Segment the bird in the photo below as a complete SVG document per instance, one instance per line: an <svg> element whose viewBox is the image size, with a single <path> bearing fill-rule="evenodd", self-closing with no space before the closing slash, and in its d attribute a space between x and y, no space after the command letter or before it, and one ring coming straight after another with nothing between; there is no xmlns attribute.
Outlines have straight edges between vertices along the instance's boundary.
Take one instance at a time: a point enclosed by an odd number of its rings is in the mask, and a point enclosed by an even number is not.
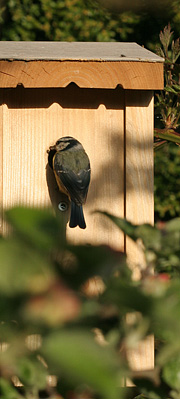
<svg viewBox="0 0 180 399"><path fill-rule="evenodd" d="M78 140L70 136L62 137L56 141L55 145L49 147L48 154L48 164L53 170L59 190L68 196L71 206L70 218L69 227L74 228L78 226L82 229L86 229L86 224L83 211L83 205L86 201L90 180L91 171L90 162L89 158L82 145Z"/></svg>

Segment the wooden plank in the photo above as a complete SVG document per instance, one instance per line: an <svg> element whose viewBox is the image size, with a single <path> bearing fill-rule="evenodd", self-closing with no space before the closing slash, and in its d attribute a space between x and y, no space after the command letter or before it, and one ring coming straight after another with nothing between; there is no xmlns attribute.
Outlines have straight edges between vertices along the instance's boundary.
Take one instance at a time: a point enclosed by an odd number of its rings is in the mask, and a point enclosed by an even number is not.
<svg viewBox="0 0 180 399"><path fill-rule="evenodd" d="M17 204L25 204L29 206L46 206L50 204L49 192L54 204L62 199L55 198L58 194L52 175L48 175L48 186L46 173L47 161L47 150L59 137L69 135L74 136L82 142L90 158L92 171L92 176L87 203L84 208L87 225L87 230L73 229L68 229L68 238L74 242L84 242L98 244L107 244L123 250L124 241L123 236L115 226L104 217L92 213L97 209L109 211L118 216L124 216L124 195L123 191L124 181L123 177L124 173L124 145L123 141L124 133L124 101L122 89L101 91L86 89L80 89L73 85L65 89L25 89L21 88L4 90L5 94L3 133L5 138L3 148L3 207L7 208Z"/></svg>
<svg viewBox="0 0 180 399"><path fill-rule="evenodd" d="M126 210L126 218L136 224L146 223L145 222L153 224L154 220L154 188L153 184L154 180L154 174L153 139L153 96L151 91L144 92L138 91L131 92L127 91L126 94L126 114L125 118L126 132ZM130 262L132 260L134 267L134 277L139 278L139 269L143 261L141 254L141 250L137 250L137 245L132 242L132 240L127 239L127 250Z"/></svg>
<svg viewBox="0 0 180 399"><path fill-rule="evenodd" d="M127 61L119 62L113 61L109 62L97 61L31 61L12 61L2 60L0 63L0 87L9 88L15 87L18 85L22 85L27 88L50 87L65 87L74 81L79 87L96 88L115 88L119 85L125 89L129 89L158 90L163 89L164 85L163 76L163 62L151 62Z"/></svg>
<svg viewBox="0 0 180 399"><path fill-rule="evenodd" d="M154 201L153 178L154 173L153 166L154 159L153 154L153 94L151 91L143 92L139 91L131 92L127 91L125 96L126 110L125 122L126 130L126 195L126 219L136 224L147 223L153 224L154 220ZM141 370L152 369L154 366L154 339L151 335L147 340L139 343L138 347L129 351L129 363L134 370ZM139 279L141 275L141 270L145 265L143 253L140 247L138 248L136 244L131 240L126 238L126 247L129 263L133 270L133 275L134 279Z"/></svg>
<svg viewBox="0 0 180 399"><path fill-rule="evenodd" d="M3 190L3 91L4 90L0 89L0 207L2 211ZM4 233L3 232L3 221L1 216L0 221L0 234Z"/></svg>
<svg viewBox="0 0 180 399"><path fill-rule="evenodd" d="M114 42L41 42L4 41L0 41L0 59L13 60L24 60L28 61L35 60L84 60L121 61L135 61L158 62L163 62L163 58L160 57L136 43Z"/></svg>
<svg viewBox="0 0 180 399"><path fill-rule="evenodd" d="M144 340L139 342L136 346L136 347L128 351L127 355L130 368L135 371L148 370L150 370L154 368L154 338L151 334L151 336L149 336ZM133 384L129 380L126 385L128 386Z"/></svg>
<svg viewBox="0 0 180 399"><path fill-rule="evenodd" d="M76 109L72 108L64 110L65 126L67 119L68 125L63 130L72 133L83 143L84 147L87 151L91 162L91 182L85 212L87 227L85 231L76 231L72 229L68 229L68 238L74 242L83 242L97 244L107 244L118 250L123 250L124 246L124 240L123 235L112 223L102 216L93 213L94 210L99 210L111 212L117 216L124 216L124 95L121 89L117 90L116 107L114 105L114 97L113 92L109 93L112 98L112 106L101 102L97 108L93 110L93 97L90 109Z"/></svg>

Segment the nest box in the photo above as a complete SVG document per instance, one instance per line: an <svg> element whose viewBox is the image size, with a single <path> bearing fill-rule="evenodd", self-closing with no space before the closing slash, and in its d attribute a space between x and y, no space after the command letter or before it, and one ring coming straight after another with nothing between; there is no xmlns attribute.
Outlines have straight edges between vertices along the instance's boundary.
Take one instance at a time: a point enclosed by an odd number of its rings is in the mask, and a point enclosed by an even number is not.
<svg viewBox="0 0 180 399"><path fill-rule="evenodd" d="M125 246L130 259L135 261L138 271L139 255L137 249L130 240L125 240L123 235L114 224L102 215L92 212L96 210L102 210L127 219L137 224L145 222L153 223L154 212L153 205L153 127L154 117L153 90L163 89L163 59L135 43L61 42L10 42L0 41L0 161L1 165L0 184L0 195L2 208L10 207L16 204L24 204L28 206L48 206L52 202L55 207L65 199L57 190L53 174L47 168L47 149L61 137L69 135L78 139L83 145L90 158L92 172L88 196L84 209L87 226L85 230L67 228L67 235L71 241L110 245L119 250L124 250ZM145 356L145 369L152 365L152 357ZM63 214L68 216L69 209Z"/></svg>

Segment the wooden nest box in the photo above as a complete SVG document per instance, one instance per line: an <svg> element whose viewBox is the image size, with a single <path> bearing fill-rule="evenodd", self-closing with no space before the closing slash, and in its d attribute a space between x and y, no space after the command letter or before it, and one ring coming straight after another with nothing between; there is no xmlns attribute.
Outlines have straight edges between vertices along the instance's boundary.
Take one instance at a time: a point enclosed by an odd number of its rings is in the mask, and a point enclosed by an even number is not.
<svg viewBox="0 0 180 399"><path fill-rule="evenodd" d="M130 240L125 240L123 234L106 218L92 211L102 210L127 219L137 224L145 222L153 223L154 212L153 205L153 130L154 116L153 90L163 89L163 59L134 43L62 42L10 42L0 41L0 162L1 166L0 183L1 205L3 209L19 204L30 206L48 206L52 202L55 207L64 199L57 190L53 174L47 168L47 149L61 137L70 135L78 139L83 145L90 158L92 172L88 196L84 209L87 226L85 230L67 228L67 236L74 242L84 242L96 244L108 244L119 250L124 250L124 244L130 259L135 260L135 274L138 274L138 250ZM146 356L145 369L152 365L152 356Z"/></svg>
<svg viewBox="0 0 180 399"><path fill-rule="evenodd" d="M84 209L87 226L85 230L67 228L67 234L73 242L104 243L112 246L120 250L124 250L124 236L107 218L92 212L96 210L102 210L127 219L137 224L145 222L153 223L153 125L154 119L153 90L163 89L163 59L134 43L98 42L10 42L1 41L0 46L0 158L1 167L0 194L2 208L10 207L16 204L24 204L28 206L48 206L52 202L56 207L63 198L57 189L53 174L47 174L47 149L56 142L58 138L69 135L78 139L83 145L90 158L92 172L88 197ZM134 258L133 245L127 240L127 252Z"/></svg>

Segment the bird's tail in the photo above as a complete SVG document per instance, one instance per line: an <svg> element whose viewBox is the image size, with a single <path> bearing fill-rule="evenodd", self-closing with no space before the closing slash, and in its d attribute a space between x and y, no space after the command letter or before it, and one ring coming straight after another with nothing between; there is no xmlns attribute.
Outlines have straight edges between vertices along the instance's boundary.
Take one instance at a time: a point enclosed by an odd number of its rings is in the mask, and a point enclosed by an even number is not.
<svg viewBox="0 0 180 399"><path fill-rule="evenodd" d="M72 201L71 202L71 212L69 225L72 229L73 228L77 226L78 226L82 229L85 229L86 227L86 225L84 217L82 205L79 206L77 205Z"/></svg>

